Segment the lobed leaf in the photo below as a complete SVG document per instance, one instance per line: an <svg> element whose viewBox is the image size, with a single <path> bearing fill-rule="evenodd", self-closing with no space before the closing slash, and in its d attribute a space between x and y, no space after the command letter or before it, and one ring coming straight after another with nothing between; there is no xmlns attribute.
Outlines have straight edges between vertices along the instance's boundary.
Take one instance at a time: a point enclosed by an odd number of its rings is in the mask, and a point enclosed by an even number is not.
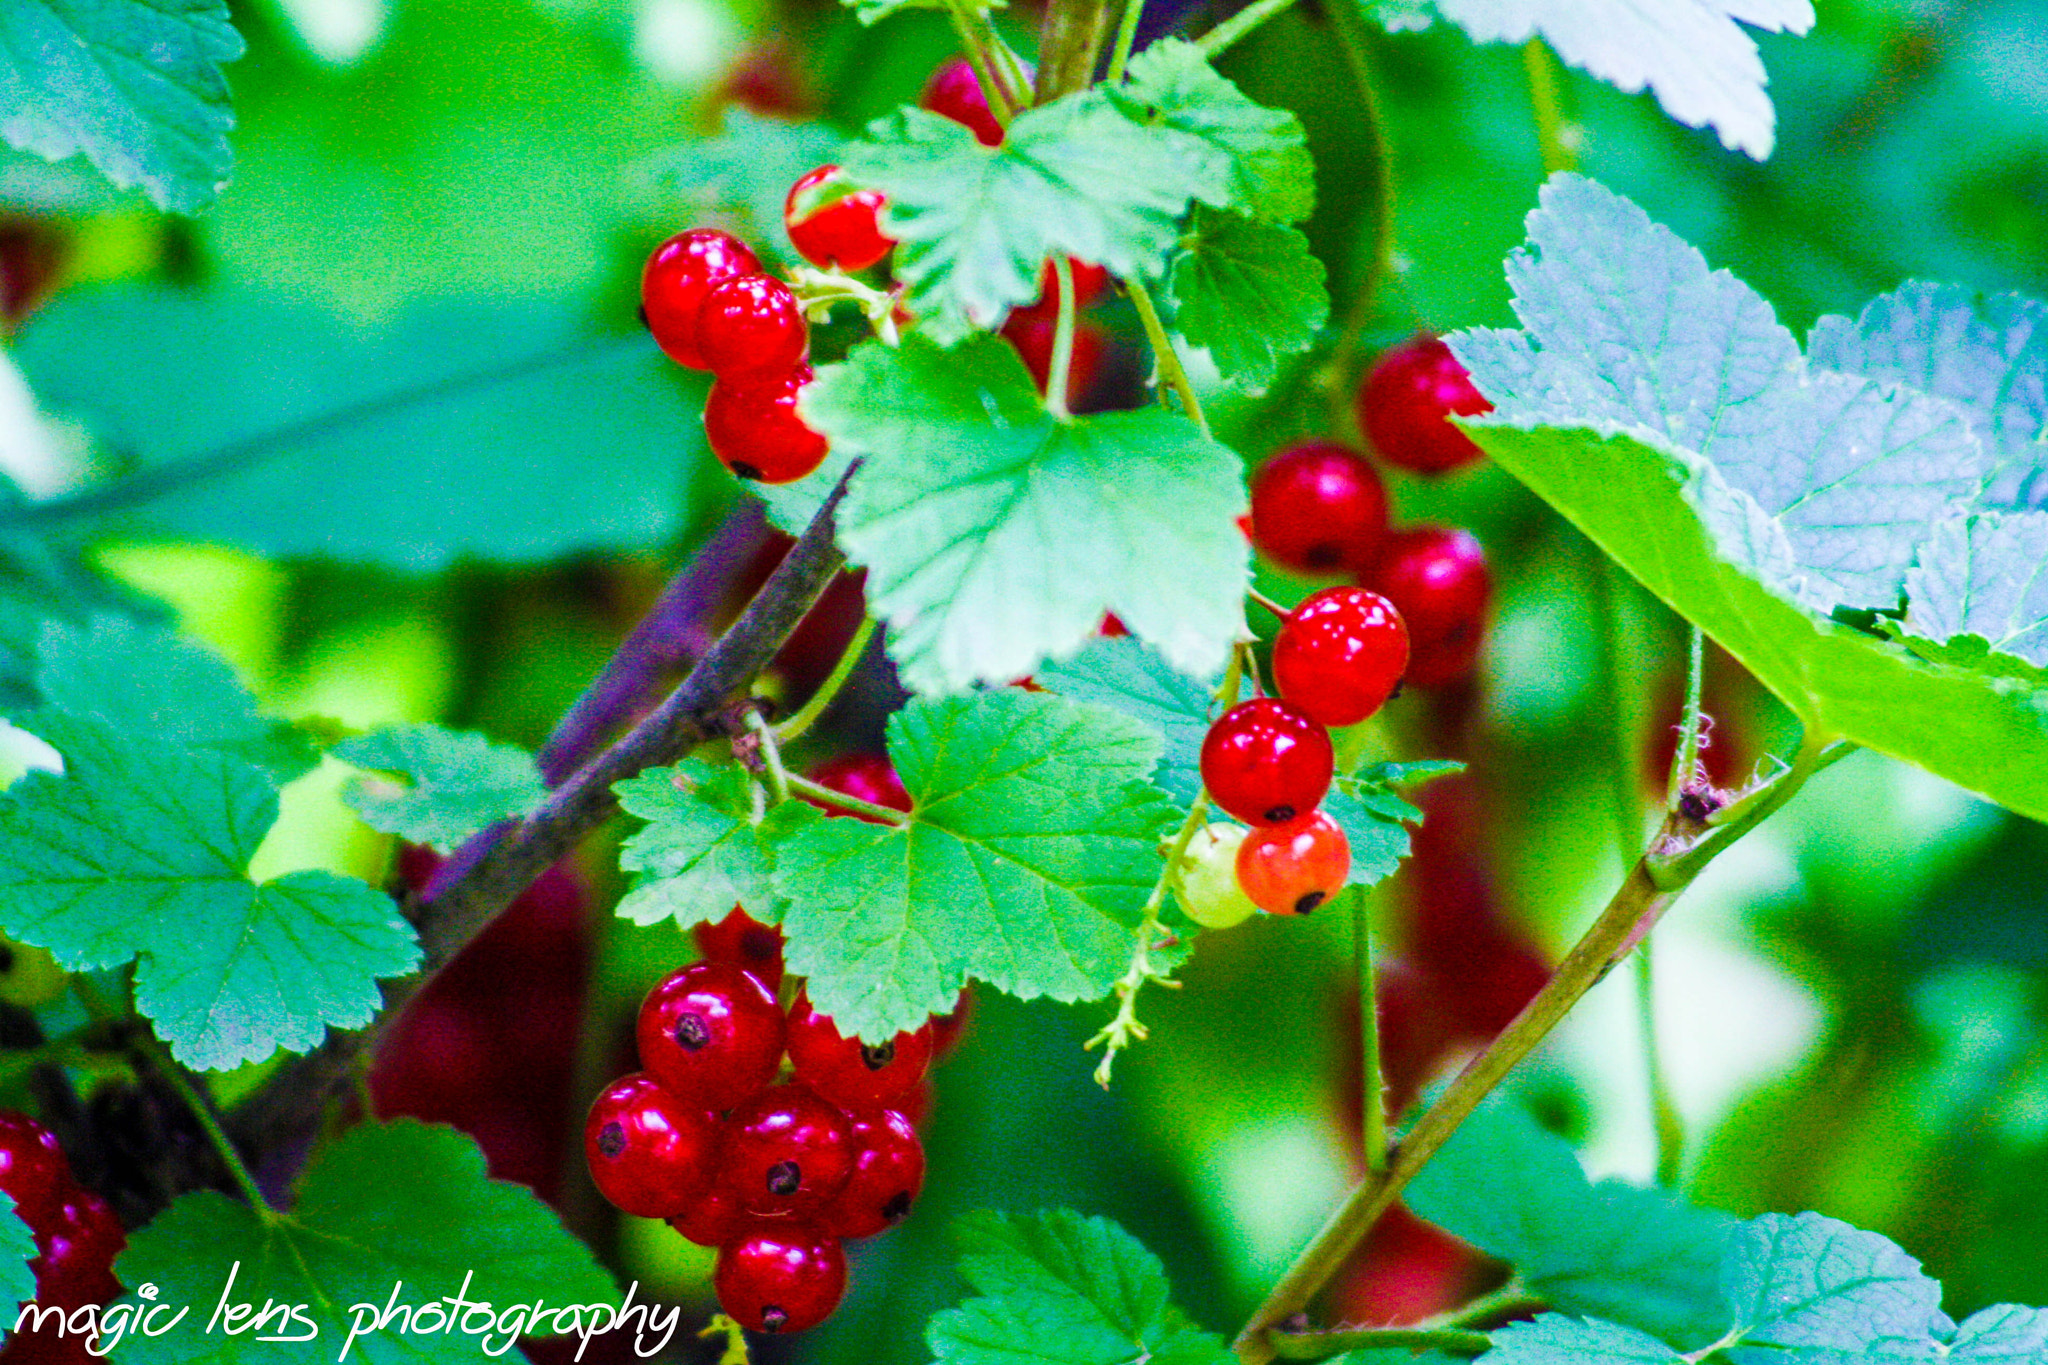
<svg viewBox="0 0 2048 1365"><path fill-rule="evenodd" d="M649 823L627 839L619 857L621 868L639 874L616 910L621 916L647 926L672 916L682 927L721 920L737 903L762 924L780 924L785 902L775 889L777 847L825 815L801 800L767 806L762 789L737 764L714 765L693 757L669 768L651 769L614 787L623 809Z"/></svg>
<svg viewBox="0 0 2048 1365"><path fill-rule="evenodd" d="M1721 1289L1734 1321L1733 1332L1748 1344L1858 1352L1885 1338L1925 1340L1947 1322L1940 1312L1941 1285L1921 1273L1919 1263L1885 1238L1809 1211L1793 1217L1772 1213L1740 1225L1729 1240L1721 1273Z"/></svg>
<svg viewBox="0 0 2048 1365"><path fill-rule="evenodd" d="M1493 1347L1480 1359L1490 1365L1685 1365L1687 1358L1653 1337L1628 1327L1594 1319L1579 1319L1556 1313L1545 1313L1528 1322L1513 1323L1493 1334Z"/></svg>
<svg viewBox="0 0 2048 1365"><path fill-rule="evenodd" d="M1106 87L1103 93L1129 110L1141 122L1181 135L1184 152L1201 163L1195 196L1210 205L1281 225L1306 220L1315 207L1314 169L1303 127L1295 113L1258 105L1212 67L1197 45L1171 36L1153 42L1129 62L1126 85Z"/></svg>
<svg viewBox="0 0 2048 1365"><path fill-rule="evenodd" d="M1137 640L1126 637L1093 640L1074 657L1046 664L1033 677L1043 688L1076 701L1098 704L1125 714L1159 733L1162 755L1151 780L1181 806L1191 805L1200 789L1199 750L1211 722L1213 683L1202 683L1166 663L1159 653Z"/></svg>
<svg viewBox="0 0 2048 1365"><path fill-rule="evenodd" d="M449 730L434 724L412 724L379 731L345 741L332 749L335 756L356 766L402 777L406 786L355 778L343 790L344 799L371 827L447 853L474 834L502 820L525 817L539 806L547 791L531 755L515 746L496 743L481 734Z"/></svg>
<svg viewBox="0 0 2048 1365"><path fill-rule="evenodd" d="M1330 314L1324 268L1299 230L1202 209L1172 266L1171 285L1176 327L1190 343L1207 349L1224 377L1238 386L1260 390L1272 382L1283 359L1313 345Z"/></svg>

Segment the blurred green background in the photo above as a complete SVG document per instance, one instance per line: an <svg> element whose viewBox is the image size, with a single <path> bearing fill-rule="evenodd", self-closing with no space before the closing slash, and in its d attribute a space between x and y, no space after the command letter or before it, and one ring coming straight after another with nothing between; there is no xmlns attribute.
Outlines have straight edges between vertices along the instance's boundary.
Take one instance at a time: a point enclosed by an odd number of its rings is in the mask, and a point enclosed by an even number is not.
<svg viewBox="0 0 2048 1365"><path fill-rule="evenodd" d="M736 495L694 428L701 390L656 359L632 319L638 264L663 235L708 220L780 240L761 212L842 133L914 96L951 41L930 12L868 28L813 0L268 0L234 7L251 51L234 67L236 178L198 220L164 219L72 163L0 160L0 271L12 340L0 379L0 466L50 514L0 506L0 684L47 600L81 612L122 588L156 599L228 656L275 710L357 726L429 718L533 746ZM1949 1312L2048 1297L2048 835L1899 764L1859 755L1718 864L1656 934L1656 1023L1687 1140L1682 1180L1696 1199L1741 1213L1814 1208L1895 1237L1950 1286ZM1101 1092L1079 1047L1106 1011L979 997L963 1048L938 1073L928 1192L910 1224L857 1250L854 1294L829 1326L763 1356L872 1365L923 1360L922 1321L957 1296L944 1229L956 1211L1064 1203L1120 1219L1168 1262L1181 1302L1212 1328L1232 1327L1327 1211L1349 1174L1350 927L1342 914L1255 924L1204 941L1179 991L1145 1001L1154 1033ZM1760 165L1666 119L1653 103L1569 73L1564 88L1584 167L1761 290L1797 330L1911 277L2048 293L2048 18L2032 0L1821 0L1810 37L1761 39L1780 121L1777 155ZM1465 834L1450 855L1377 891L1371 912L1396 954L1434 904L1422 876L1468 873L1517 945L1553 956L1604 899L1616 875L1614 785L1654 800L1659 737L1675 719L1681 637L1662 608L1624 592L1618 641L1602 637L1595 567L1583 542L1498 471L1482 467L1430 485L1390 473L1399 517L1475 528L1498 572L1496 622L1472 686L1398 701L1370 739L1389 754L1465 757ZM1364 317L1369 340L1510 320L1500 265L1543 178L1520 53L1440 32L1374 38L1371 55L1393 168L1395 268ZM1318 158L1321 205L1309 229L1346 315L1371 252L1371 142L1331 33L1308 3L1231 51L1224 68L1256 98L1300 113ZM1655 1158L1632 980L1620 972L1591 997L1521 1082L1600 1170L1647 1179ZM686 936L611 920L618 878L598 846L584 858L595 966L575 1106L601 1084L640 993L691 950ZM257 873L318 864L381 878L391 852L338 805L335 763L295 787ZM572 1165L560 1198L621 1274L708 1309L708 1257L656 1226L600 1217ZM1717 774L1740 782L1783 746L1785 718L1722 657L1708 674ZM1412 1237L1382 1240L1360 1300L1388 1313L1485 1284L1486 1269ZM1269 397L1220 399L1219 432L1254 461L1287 436L1328 431L1330 401L1307 365ZM810 756L873 741L892 690L872 677L838 709ZM734 141L704 142L733 105L831 130L734 124ZM1021 1L1001 21L1027 52L1036 17ZM1136 330L1110 305L1126 371L1138 368ZM795 697L815 676L797 659L776 686Z"/></svg>

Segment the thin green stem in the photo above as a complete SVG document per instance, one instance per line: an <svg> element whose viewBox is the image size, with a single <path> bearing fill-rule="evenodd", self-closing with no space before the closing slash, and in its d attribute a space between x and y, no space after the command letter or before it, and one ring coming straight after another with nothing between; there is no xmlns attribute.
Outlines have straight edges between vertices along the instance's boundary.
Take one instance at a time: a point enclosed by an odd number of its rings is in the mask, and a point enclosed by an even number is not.
<svg viewBox="0 0 2048 1365"><path fill-rule="evenodd" d="M1129 61L1144 0L1125 0L1119 22L1106 77L1107 84L1116 84L1123 80Z"/></svg>
<svg viewBox="0 0 2048 1365"><path fill-rule="evenodd" d="M1149 291L1141 279L1134 275L1126 282L1130 297L1142 323L1160 374L1177 397L1184 411L1206 436L1209 430L1208 422L1187 373L1165 328Z"/></svg>
<svg viewBox="0 0 2048 1365"><path fill-rule="evenodd" d="M1276 1357L1287 1360L1318 1361L1353 1351L1434 1349L1472 1357L1490 1350L1493 1341L1486 1333L1453 1328L1417 1328L1362 1328L1307 1332L1273 1332L1270 1337Z"/></svg>
<svg viewBox="0 0 2048 1365"><path fill-rule="evenodd" d="M1364 333L1375 315L1379 288L1392 270L1394 185L1383 118L1372 73L1366 24L1357 7L1342 4L1326 7L1331 30L1350 70L1358 99L1352 110L1348 136L1366 153L1368 177L1363 189L1368 206L1367 219L1373 237L1364 275L1353 287L1337 342L1324 373L1333 431L1353 432L1357 421L1351 393Z"/></svg>
<svg viewBox="0 0 2048 1365"><path fill-rule="evenodd" d="M1273 615L1284 620L1290 613L1288 608L1253 588L1248 587L1246 593L1247 598Z"/></svg>
<svg viewBox="0 0 2048 1365"><path fill-rule="evenodd" d="M1704 666L1704 638L1699 626L1689 626L1688 659L1686 688L1678 738L1674 751L1667 789L1667 809L1676 811L1686 785L1694 779L1699 756Z"/></svg>
<svg viewBox="0 0 2048 1365"><path fill-rule="evenodd" d="M797 774L785 772L785 780L790 794L804 797L888 824L900 827L909 824L909 818L904 812L844 794Z"/></svg>
<svg viewBox="0 0 2048 1365"><path fill-rule="evenodd" d="M1549 1306L1548 1301L1512 1279L1508 1284L1445 1314L1435 1317L1420 1325L1426 1327L1462 1327L1470 1329L1485 1330L1530 1313L1542 1311Z"/></svg>
<svg viewBox="0 0 2048 1365"><path fill-rule="evenodd" d="M1045 399L1047 408L1058 420L1069 418L1068 391L1070 385L1076 316L1076 302L1071 262L1064 253L1055 253L1052 259L1057 297L1057 311L1053 345L1048 371Z"/></svg>
<svg viewBox="0 0 2048 1365"><path fill-rule="evenodd" d="M775 728L775 738L779 744L788 744L806 734L827 711L856 669L877 629L877 622L873 616L864 616L861 624L836 663L832 672L797 712Z"/></svg>
<svg viewBox="0 0 2048 1365"><path fill-rule="evenodd" d="M1000 79L1006 80L1013 107L1020 113L1033 106L1034 94L1031 79L1021 59L1005 40L990 27L991 61Z"/></svg>
<svg viewBox="0 0 2048 1365"><path fill-rule="evenodd" d="M1367 1174L1279 1280L1236 1339L1233 1347L1243 1365L1264 1365L1276 1358L1273 1331L1308 1306L1415 1176L1506 1075L1537 1046L1590 989L1623 960L1717 852L1784 804L1814 775L1841 755L1827 737L1809 734L1790 768L1736 807L1724 830L1697 836L1668 819L1643 856L1635 863L1608 905L1560 963L1550 980L1501 1034L1452 1081L1393 1150L1385 1171Z"/></svg>
<svg viewBox="0 0 2048 1365"><path fill-rule="evenodd" d="M977 28L987 26L965 0L948 0L946 7L962 49L986 97L991 112L1000 126L1006 126L1014 115L1016 104L1006 82L998 78L990 52Z"/></svg>
<svg viewBox="0 0 2048 1365"><path fill-rule="evenodd" d="M1255 0L1250 4L1197 40L1197 46L1204 55L1212 59L1270 19L1291 7L1296 0Z"/></svg>
<svg viewBox="0 0 2048 1365"><path fill-rule="evenodd" d="M1655 953L1653 941L1646 936L1634 956L1636 1002L1657 1155L1656 1180L1666 1186L1677 1183L1685 1151L1683 1123L1670 1089L1668 1075L1664 1066L1655 1014Z"/></svg>
<svg viewBox="0 0 2048 1365"><path fill-rule="evenodd" d="M783 763L776 735L758 710L748 707L743 716L743 726L755 743L755 750L767 775L770 800L777 805L790 797L790 777Z"/></svg>
<svg viewBox="0 0 2048 1365"><path fill-rule="evenodd" d="M1357 998L1360 1006L1360 1030L1362 1097L1362 1147L1367 1173L1379 1173L1385 1169L1388 1150L1374 963L1367 898L1362 890L1353 890Z"/></svg>
<svg viewBox="0 0 2048 1365"><path fill-rule="evenodd" d="M1541 155L1546 172L1551 173L1576 169L1578 160L1573 138L1568 132L1562 107L1557 69L1553 57L1541 38L1531 38L1522 48Z"/></svg>

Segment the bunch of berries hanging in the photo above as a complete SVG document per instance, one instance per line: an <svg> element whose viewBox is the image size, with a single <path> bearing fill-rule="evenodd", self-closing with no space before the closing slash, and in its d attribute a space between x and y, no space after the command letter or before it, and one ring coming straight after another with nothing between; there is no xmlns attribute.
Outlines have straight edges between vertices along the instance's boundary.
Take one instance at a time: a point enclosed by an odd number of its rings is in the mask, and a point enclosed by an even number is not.
<svg viewBox="0 0 2048 1365"><path fill-rule="evenodd" d="M36 1281L35 1302L38 1309L57 1309L68 1318L78 1309L108 1303L121 1292L112 1265L127 1243L125 1231L103 1198L79 1184L54 1134L31 1117L17 1112L0 1111L0 1189L12 1198L15 1211L30 1228L39 1254L29 1263ZM88 1336L59 1330L55 1319L36 1331L33 1315L8 1340L0 1358L7 1365L86 1365L100 1357L87 1350Z"/></svg>

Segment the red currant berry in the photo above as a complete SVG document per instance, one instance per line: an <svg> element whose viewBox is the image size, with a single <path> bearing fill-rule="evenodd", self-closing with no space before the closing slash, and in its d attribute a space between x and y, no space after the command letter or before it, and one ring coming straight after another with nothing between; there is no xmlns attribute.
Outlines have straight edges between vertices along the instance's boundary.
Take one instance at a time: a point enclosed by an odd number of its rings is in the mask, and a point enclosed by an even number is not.
<svg viewBox="0 0 2048 1365"><path fill-rule="evenodd" d="M594 1102L585 1125L585 1152L592 1179L605 1198L625 1212L642 1217L673 1217L690 1208L708 1182L718 1138L717 1119L705 1109L677 1098L644 1073L633 1073L609 1085Z"/></svg>
<svg viewBox="0 0 2048 1365"><path fill-rule="evenodd" d="M1013 314L1001 328L1001 334L1017 350L1039 391L1044 393L1049 385L1057 320L1033 314ZM1098 325L1083 319L1075 327L1068 374L1067 401L1070 407L1076 405L1093 387L1099 377L1108 346L1108 334Z"/></svg>
<svg viewBox="0 0 2048 1365"><path fill-rule="evenodd" d="M830 449L825 438L804 424L796 409L799 393L812 379L811 367L801 364L792 370L723 376L713 385L703 414L707 438L713 452L736 476L770 484L789 483L816 470Z"/></svg>
<svg viewBox="0 0 2048 1365"><path fill-rule="evenodd" d="M1318 590L1295 608L1283 622L1273 649L1273 674L1279 694L1326 727L1357 724L1377 712L1397 688L1408 661L1408 633L1401 616L1385 598L1362 588L1343 586Z"/></svg>
<svg viewBox="0 0 2048 1365"><path fill-rule="evenodd" d="M1003 128L996 118L971 64L964 58L953 58L937 68L927 82L918 100L921 107L969 127L979 142L990 147L1003 141Z"/></svg>
<svg viewBox="0 0 2048 1365"><path fill-rule="evenodd" d="M827 164L807 173L793 184L785 203L785 223L793 245L812 265L852 272L866 269L881 260L895 244L881 229L877 218L887 199L879 190L848 190L838 166Z"/></svg>
<svg viewBox="0 0 2048 1365"><path fill-rule="evenodd" d="M1068 263L1075 287L1075 305L1077 309L1085 309L1097 303L1108 290L1111 277L1104 268L1069 257ZM1049 259L1041 268L1039 297L1032 303L1013 310L1010 318L1040 318L1056 322L1059 303L1058 272Z"/></svg>
<svg viewBox="0 0 2048 1365"><path fill-rule="evenodd" d="M1471 670L1483 639L1483 625L1491 593L1491 577L1479 542L1468 531L1430 526L1399 531L1390 536L1381 559L1364 581L1396 606L1408 629L1410 654L1405 680L1419 686L1439 686L1459 679Z"/></svg>
<svg viewBox="0 0 2048 1365"><path fill-rule="evenodd" d="M814 1212L841 1190L852 1171L855 1156L847 1116L800 1084L784 1083L765 1088L729 1115L722 1161L724 1180L747 1211L758 1216Z"/></svg>
<svg viewBox="0 0 2048 1365"><path fill-rule="evenodd" d="M73 1174L54 1134L34 1119L20 1112L0 1111L0 1190L11 1196L22 1219L35 1228L53 1222L74 1186Z"/></svg>
<svg viewBox="0 0 2048 1365"><path fill-rule="evenodd" d="M663 351L680 364L700 370L707 367L697 343L698 313L707 294L716 286L732 278L760 272L759 260L748 248L727 233L713 229L692 229L664 241L651 255L642 274L642 303L646 324Z"/></svg>
<svg viewBox="0 0 2048 1365"><path fill-rule="evenodd" d="M869 753L850 753L831 759L811 769L808 775L812 780L836 792L877 805L908 813L914 804L886 756ZM870 822L881 823L878 818L814 802L831 815L850 815Z"/></svg>
<svg viewBox="0 0 2048 1365"><path fill-rule="evenodd" d="M843 1036L831 1018L815 1010L805 998L800 1000L790 1014L787 1049L797 1078L825 1100L850 1111L884 1106L908 1093L924 1077L934 1052L930 1020L915 1030L896 1033L894 1037L877 1044L864 1043L858 1036Z"/></svg>
<svg viewBox="0 0 2048 1365"><path fill-rule="evenodd" d="M1387 462L1419 474L1439 474L1480 458L1483 452L1447 419L1453 414L1467 416L1490 412L1493 406L1474 388L1468 373L1440 339L1422 334L1382 353L1361 382L1356 398L1357 417L1374 450Z"/></svg>
<svg viewBox="0 0 2048 1365"><path fill-rule="evenodd" d="M926 1166L922 1145L911 1122L899 1112L885 1110L852 1118L851 1130L856 1152L854 1170L843 1190L820 1213L818 1221L824 1231L847 1240L873 1236L906 1219L923 1184Z"/></svg>
<svg viewBox="0 0 2048 1365"><path fill-rule="evenodd" d="M707 292L698 316L697 345L708 367L720 376L789 371L804 361L808 348L808 327L794 292L778 278L763 274L752 274L725 281Z"/></svg>
<svg viewBox="0 0 2048 1365"><path fill-rule="evenodd" d="M653 1078L679 1098L705 1109L724 1110L750 1097L775 1078L785 1048L785 1021L781 1009L756 978L734 964L704 961L680 969L659 983L648 995L638 1015L637 1038L640 1059Z"/></svg>
<svg viewBox="0 0 2048 1365"><path fill-rule="evenodd" d="M1206 733L1200 753L1200 771L1211 798L1227 813L1249 825L1281 824L1315 808L1322 800L1334 775L1334 753L1327 730L1292 704L1275 698L1259 698L1240 704L1219 718Z"/></svg>
<svg viewBox="0 0 2048 1365"><path fill-rule="evenodd" d="M778 991L783 977L783 937L779 929L759 924L738 905L717 924L701 923L693 927L693 938L700 954L706 960L737 965L755 977L771 995Z"/></svg>
<svg viewBox="0 0 2048 1365"><path fill-rule="evenodd" d="M667 1219L671 1228L688 1240L702 1246L719 1247L734 1239L749 1220L736 1192L715 1178L686 1210Z"/></svg>
<svg viewBox="0 0 2048 1365"><path fill-rule="evenodd" d="M1253 831L1237 851L1236 870L1239 885L1256 906L1274 914L1307 914L1341 890L1349 873L1351 860L1347 837L1334 819L1318 809L1285 823Z"/></svg>
<svg viewBox="0 0 2048 1365"><path fill-rule="evenodd" d="M786 1225L755 1230L722 1248L712 1280L721 1308L744 1328L763 1333L791 1334L812 1328L828 1318L844 1296L847 1274L841 1241L798 1222Z"/></svg>
<svg viewBox="0 0 2048 1365"><path fill-rule="evenodd" d="M91 1191L77 1189L62 1205L54 1221L35 1229L40 1255L30 1263L37 1282L37 1301L44 1306L60 1305L69 1308L105 1303L119 1294L121 1287L111 1268L126 1244L126 1233L105 1200Z"/></svg>
<svg viewBox="0 0 2048 1365"><path fill-rule="evenodd" d="M1363 571L1371 566L1387 533L1387 502L1381 479L1364 458L1346 447L1326 442L1310 442L1287 447L1266 462L1255 474L1251 488L1252 533L1256 547L1279 565L1297 572L1322 575Z"/></svg>

